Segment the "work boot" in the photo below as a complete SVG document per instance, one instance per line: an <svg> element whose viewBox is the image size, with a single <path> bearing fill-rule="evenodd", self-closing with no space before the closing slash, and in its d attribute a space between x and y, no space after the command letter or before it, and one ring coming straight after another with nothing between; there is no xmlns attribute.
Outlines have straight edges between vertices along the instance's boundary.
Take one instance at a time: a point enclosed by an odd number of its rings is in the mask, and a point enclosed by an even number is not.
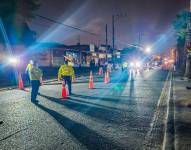
<svg viewBox="0 0 191 150"><path fill-rule="evenodd" d="M186 89L190 90L191 88L191 86L187 86Z"/></svg>
<svg viewBox="0 0 191 150"><path fill-rule="evenodd" d="M31 100L32 103L38 103L40 101L36 100Z"/></svg>
<svg viewBox="0 0 191 150"><path fill-rule="evenodd" d="M72 91L71 93L70 91L69 95L73 95Z"/></svg>

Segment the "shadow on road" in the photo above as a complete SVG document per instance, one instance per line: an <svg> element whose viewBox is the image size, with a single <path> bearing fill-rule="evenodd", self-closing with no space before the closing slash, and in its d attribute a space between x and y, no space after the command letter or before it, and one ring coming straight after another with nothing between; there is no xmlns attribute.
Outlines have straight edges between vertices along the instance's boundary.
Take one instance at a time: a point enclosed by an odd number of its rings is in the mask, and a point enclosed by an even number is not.
<svg viewBox="0 0 191 150"><path fill-rule="evenodd" d="M129 93L130 101L131 101L135 98L133 96L135 92L134 93L135 88L134 85L134 80L131 80L130 82L130 86Z"/></svg>
<svg viewBox="0 0 191 150"><path fill-rule="evenodd" d="M109 109L118 111L122 111L122 109L119 109L115 107L112 107L99 104L86 101L75 98L70 98L67 100L75 102L88 104L96 106L106 108L104 109Z"/></svg>
<svg viewBox="0 0 191 150"><path fill-rule="evenodd" d="M73 94L73 97L79 98L77 97L91 100L97 100L106 101L110 101L116 103L118 103L119 100L116 98L108 98L95 96L91 96L78 94Z"/></svg>
<svg viewBox="0 0 191 150"><path fill-rule="evenodd" d="M110 81L110 83L124 83L128 82L129 78L128 72L126 71L119 71L115 73L112 77Z"/></svg>
<svg viewBox="0 0 191 150"><path fill-rule="evenodd" d="M116 123L117 124L119 123L118 119L111 119L114 118L118 118L122 115L122 111L112 109L108 109L105 105L105 108L95 107L97 106L91 106L87 104L78 103L77 101L70 101L70 99L63 101L62 101L59 99L52 97L46 96L41 94L41 96L45 98L50 101L63 105L68 108L72 110L74 110L85 114L90 116L91 117L112 123Z"/></svg>
<svg viewBox="0 0 191 150"><path fill-rule="evenodd" d="M50 115L61 125L66 129L80 142L89 149L103 149L107 150L116 149L121 149L123 148L117 145L117 144L103 136L88 128L84 125L76 122L62 115L57 112L46 107L40 104L36 103L35 104L36 106L46 112Z"/></svg>

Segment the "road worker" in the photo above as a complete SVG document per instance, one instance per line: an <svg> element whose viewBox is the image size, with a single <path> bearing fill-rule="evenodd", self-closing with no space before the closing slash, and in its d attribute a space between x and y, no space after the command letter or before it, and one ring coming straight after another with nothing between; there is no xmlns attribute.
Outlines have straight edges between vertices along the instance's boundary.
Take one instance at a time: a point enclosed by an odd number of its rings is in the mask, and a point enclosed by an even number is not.
<svg viewBox="0 0 191 150"><path fill-rule="evenodd" d="M124 62L122 66L122 71L126 71L127 73L128 69L128 63L126 62Z"/></svg>
<svg viewBox="0 0 191 150"><path fill-rule="evenodd" d="M58 81L62 81L61 80L63 81L63 86L66 86L67 83L69 95L73 94L72 93L72 81L76 80L75 79L75 76L73 67L72 66L68 64L68 60L66 59L63 66L62 64L60 68L59 67L58 76Z"/></svg>
<svg viewBox="0 0 191 150"><path fill-rule="evenodd" d="M43 75L41 69L38 68L38 65L36 61L34 61L32 66L29 72L30 76L31 83L32 87L31 94L31 102L38 102L38 100L36 100L36 98L38 94L39 88L42 84L42 77Z"/></svg>

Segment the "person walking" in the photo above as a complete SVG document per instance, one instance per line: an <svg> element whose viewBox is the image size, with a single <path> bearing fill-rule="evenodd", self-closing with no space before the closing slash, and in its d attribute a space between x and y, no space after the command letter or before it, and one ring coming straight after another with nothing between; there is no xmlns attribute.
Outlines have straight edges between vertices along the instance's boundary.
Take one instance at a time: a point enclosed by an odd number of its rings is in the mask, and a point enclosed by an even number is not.
<svg viewBox="0 0 191 150"><path fill-rule="evenodd" d="M65 60L64 65L61 65L60 69L59 67L58 76L58 81L62 81L61 80L63 81L63 86L66 86L67 83L69 95L72 95L72 81L76 80L75 79L75 76L73 67L72 66L68 64L68 60Z"/></svg>
<svg viewBox="0 0 191 150"><path fill-rule="evenodd" d="M36 98L38 94L39 88L42 84L42 78L43 74L40 68L38 68L38 65L36 61L35 62L34 60L33 65L29 72L30 76L31 84L32 88L31 93L31 102L38 102L38 100L36 100Z"/></svg>

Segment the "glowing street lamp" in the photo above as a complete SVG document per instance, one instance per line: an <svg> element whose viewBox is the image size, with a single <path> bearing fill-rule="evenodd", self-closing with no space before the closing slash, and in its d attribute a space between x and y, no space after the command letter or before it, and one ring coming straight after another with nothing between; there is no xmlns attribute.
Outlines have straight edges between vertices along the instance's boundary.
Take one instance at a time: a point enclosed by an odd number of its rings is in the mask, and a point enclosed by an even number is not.
<svg viewBox="0 0 191 150"><path fill-rule="evenodd" d="M19 59L15 57L9 57L8 59L8 63L12 65L17 65L19 63Z"/></svg>
<svg viewBox="0 0 191 150"><path fill-rule="evenodd" d="M146 47L145 52L147 53L151 53L151 47Z"/></svg>

